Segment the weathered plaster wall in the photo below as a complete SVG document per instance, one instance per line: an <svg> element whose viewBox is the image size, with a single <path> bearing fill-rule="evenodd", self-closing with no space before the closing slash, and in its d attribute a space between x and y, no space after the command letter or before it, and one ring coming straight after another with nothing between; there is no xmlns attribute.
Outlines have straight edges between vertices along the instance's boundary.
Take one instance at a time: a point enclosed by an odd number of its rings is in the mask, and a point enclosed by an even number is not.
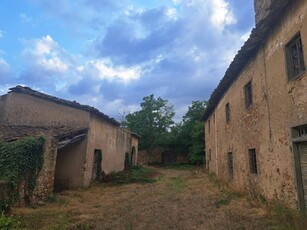
<svg viewBox="0 0 307 230"><path fill-rule="evenodd" d="M57 155L56 161L55 176L55 188L60 191L62 190L81 187L83 186L84 171L85 167L86 157L87 140L80 141L58 150Z"/></svg>
<svg viewBox="0 0 307 230"><path fill-rule="evenodd" d="M205 128L206 148L206 167L217 174L219 173L218 171L217 148L217 143L216 141L218 133L216 127L216 120L215 122L216 117L216 113L214 112L209 118L206 123L204 128Z"/></svg>
<svg viewBox="0 0 307 230"><path fill-rule="evenodd" d="M296 80L288 81L285 57L284 47L296 33L300 31L303 45L307 45L307 1L299 0L286 14L278 27L271 31L268 40L252 61L248 64L237 80L226 93L210 118L211 126L210 135L208 131L208 119L206 123L206 154L212 148L212 159L209 163L209 170L217 174L237 190L248 192L253 195L261 194L270 199L277 198L291 206L295 206L297 200L291 134L291 127L307 124L307 76L306 72ZM251 175L249 171L248 148L255 148L257 156L258 175ZM252 80L253 94L253 106L249 109L245 109L244 85ZM234 159L234 179L229 181L227 157L227 152L232 152ZM226 123L225 107L226 103L230 103L231 117L229 124ZM306 64L307 58L307 51L304 46L304 58ZM212 122L216 116L216 122ZM217 155L217 161L213 161Z"/></svg>
<svg viewBox="0 0 307 230"><path fill-rule="evenodd" d="M124 168L125 157L125 153L131 153L132 148L133 146L131 140L131 133L119 127L106 122L98 118L94 115L91 116L89 135L88 133L88 140L86 162L86 168L84 185L86 186L90 183L92 174L92 169L94 153L95 149L98 149L102 151L102 170L107 174L113 172L122 171ZM134 142L137 151L137 141L138 140L134 140L133 144Z"/></svg>
<svg viewBox="0 0 307 230"><path fill-rule="evenodd" d="M78 109L71 107L59 104L38 98L33 96L11 92L5 96L5 108L3 116L0 122L7 124L20 124L43 125L47 126L49 125L56 126L63 125L79 127L87 127L89 120L89 112Z"/></svg>

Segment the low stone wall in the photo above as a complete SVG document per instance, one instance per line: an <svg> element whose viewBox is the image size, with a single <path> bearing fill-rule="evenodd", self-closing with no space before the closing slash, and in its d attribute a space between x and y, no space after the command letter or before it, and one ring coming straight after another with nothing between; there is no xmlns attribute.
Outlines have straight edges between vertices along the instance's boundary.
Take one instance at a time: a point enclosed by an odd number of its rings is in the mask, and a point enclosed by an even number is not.
<svg viewBox="0 0 307 230"><path fill-rule="evenodd" d="M169 151L171 150L163 147L157 147L151 152L153 153L149 153L145 150L143 150L138 152L138 161L137 159L138 165L146 165L152 163L162 163L162 154L167 151ZM187 155L181 154L176 153L177 157L176 158L176 163L179 164L183 164L188 163L188 157Z"/></svg>

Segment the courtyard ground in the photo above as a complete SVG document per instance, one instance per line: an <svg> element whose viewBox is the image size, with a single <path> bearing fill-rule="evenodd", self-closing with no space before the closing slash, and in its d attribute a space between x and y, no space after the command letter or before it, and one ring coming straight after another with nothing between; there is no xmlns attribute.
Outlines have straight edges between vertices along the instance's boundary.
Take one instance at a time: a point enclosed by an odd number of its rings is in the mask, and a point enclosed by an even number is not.
<svg viewBox="0 0 307 230"><path fill-rule="evenodd" d="M182 167L158 168L152 168L152 176L158 180L154 183L139 184L137 183L120 185L106 184L94 184L88 189L65 191L50 197L49 202L42 206L15 209L14 214L19 219L21 229L52 229L56 230L65 229L97 229L132 230L136 229L157 230L169 229L180 230L204 229L213 230L245 229L249 230L278 229L268 217L267 209L259 203L226 189L200 167L180 166Z"/></svg>

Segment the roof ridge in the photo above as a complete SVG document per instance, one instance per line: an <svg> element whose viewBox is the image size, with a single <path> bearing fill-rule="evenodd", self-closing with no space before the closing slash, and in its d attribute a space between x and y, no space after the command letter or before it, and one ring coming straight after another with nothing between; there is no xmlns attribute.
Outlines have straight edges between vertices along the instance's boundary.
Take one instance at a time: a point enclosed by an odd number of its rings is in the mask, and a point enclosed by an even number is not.
<svg viewBox="0 0 307 230"><path fill-rule="evenodd" d="M120 123L113 118L112 118L100 111L94 107L87 105L83 105L75 101L71 101L69 100L63 99L53 96L34 90L29 87L25 86L18 85L15 87L9 88L10 92L21 93L27 94L33 96L51 101L60 104L72 107L90 112L108 121L114 125L119 126L120 126Z"/></svg>

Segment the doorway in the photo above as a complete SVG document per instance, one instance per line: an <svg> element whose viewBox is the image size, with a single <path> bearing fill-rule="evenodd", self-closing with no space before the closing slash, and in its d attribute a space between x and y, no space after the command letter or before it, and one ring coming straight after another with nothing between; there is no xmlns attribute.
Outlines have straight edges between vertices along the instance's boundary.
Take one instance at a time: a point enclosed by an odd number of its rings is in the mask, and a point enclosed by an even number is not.
<svg viewBox="0 0 307 230"><path fill-rule="evenodd" d="M307 142L300 142L295 144L295 150L296 160L295 158L296 166L296 174L298 194L299 204L301 210L306 210L307 204Z"/></svg>
<svg viewBox="0 0 307 230"><path fill-rule="evenodd" d="M99 149L95 149L94 152L93 164L92 171L92 176L91 180L93 181L98 180L100 180L102 175L101 176L102 170L102 151Z"/></svg>
<svg viewBox="0 0 307 230"><path fill-rule="evenodd" d="M166 151L162 153L162 164L167 165L173 165L177 163L177 156L175 152L170 151Z"/></svg>

